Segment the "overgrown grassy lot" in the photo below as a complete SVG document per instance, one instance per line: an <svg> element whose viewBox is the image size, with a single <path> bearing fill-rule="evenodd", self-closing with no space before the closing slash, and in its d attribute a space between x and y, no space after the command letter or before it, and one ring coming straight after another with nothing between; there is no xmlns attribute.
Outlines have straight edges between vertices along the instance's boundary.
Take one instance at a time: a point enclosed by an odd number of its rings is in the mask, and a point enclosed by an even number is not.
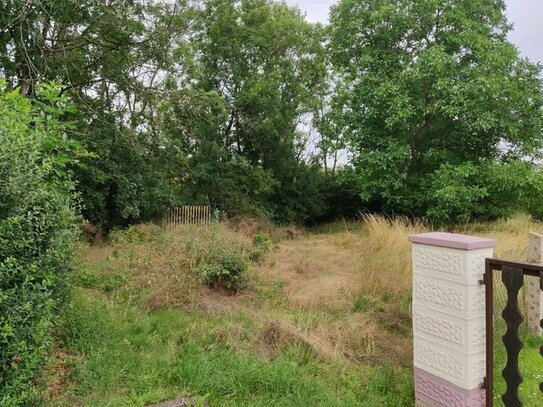
<svg viewBox="0 0 543 407"><path fill-rule="evenodd" d="M409 234L428 230L423 224L369 217L359 222L338 223L310 231L274 228L265 224L246 220L232 225L213 225L208 229L187 228L168 232L147 224L114 234L107 246L82 246L78 272L74 277L72 298L65 315L65 328L58 333L57 356L47 369L47 406L142 406L186 395L197 396L216 406L412 406L411 274ZM522 260L529 230L542 231L543 227L527 218L519 217L509 221L460 227L458 231L499 238L497 256ZM249 264L248 287L237 293L207 287L202 281L202 265L225 256L238 256ZM543 361L537 353L537 341L531 340L522 360L534 372L543 370ZM536 405L541 405L541 396L529 394L541 379L536 373L526 376L522 392Z"/></svg>

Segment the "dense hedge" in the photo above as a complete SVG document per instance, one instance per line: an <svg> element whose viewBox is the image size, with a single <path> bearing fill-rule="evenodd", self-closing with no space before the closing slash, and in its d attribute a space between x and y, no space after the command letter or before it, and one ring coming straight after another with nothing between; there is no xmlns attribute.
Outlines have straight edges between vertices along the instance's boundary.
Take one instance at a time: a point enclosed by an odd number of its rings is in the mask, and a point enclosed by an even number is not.
<svg viewBox="0 0 543 407"><path fill-rule="evenodd" d="M20 97L17 91L5 92L4 87L0 82L0 406L5 407L37 404L39 400L39 373L51 347L51 334L58 308L66 294L67 276L71 266L72 243L76 234L74 202L72 195L73 187L67 169L77 145L66 138L59 118L69 108L53 86L43 87L40 96L41 101L33 101Z"/></svg>

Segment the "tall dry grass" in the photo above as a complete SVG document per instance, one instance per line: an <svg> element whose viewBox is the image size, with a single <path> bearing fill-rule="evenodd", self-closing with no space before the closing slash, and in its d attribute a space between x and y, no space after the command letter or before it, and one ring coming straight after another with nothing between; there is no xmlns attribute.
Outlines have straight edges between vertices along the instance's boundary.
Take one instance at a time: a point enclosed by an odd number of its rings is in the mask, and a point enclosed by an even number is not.
<svg viewBox="0 0 543 407"><path fill-rule="evenodd" d="M391 218L367 215L358 222L335 224L316 233L306 233L287 228L274 229L272 224L248 219L206 228L183 227L173 231L164 231L148 225L139 226L120 234L109 248L91 248L87 254L89 263L95 263L100 273L122 272L126 277L126 291L130 293L144 293L149 310L174 307L204 311L212 316L244 315L251 321L251 329L237 324L217 328L218 336L234 348L245 347L273 357L293 343L304 343L323 359L332 359L343 363L385 359L392 363L408 366L411 362L411 301L412 279L410 235L433 230L430 226L405 218ZM251 237L258 233L267 233L278 243L262 260L251 267L252 287L243 294L231 296L209 291L203 287L195 272L199 260L214 250L237 248L241 252L251 250ZM543 232L543 224L523 215L497 222L459 225L454 232L490 237L498 240L496 257L524 260L529 231Z"/></svg>
<svg viewBox="0 0 543 407"><path fill-rule="evenodd" d="M150 310L172 307L181 307L198 301L206 290L202 283L198 268L201 263L208 261L216 254L226 252L245 257L253 246L250 238L222 224L213 224L207 228L187 225L170 230L165 230L155 225L142 224L112 234L109 247L89 247L85 250L84 267L85 279L89 280L92 286L94 279L98 288L144 300Z"/></svg>
<svg viewBox="0 0 543 407"><path fill-rule="evenodd" d="M394 218L372 215L362 217L362 228L364 235L364 243L360 257L359 285L361 293L386 300L390 298L398 299L408 296L411 290L411 245L408 239L410 235L429 231L428 227L419 222L400 217Z"/></svg>
<svg viewBox="0 0 543 407"><path fill-rule="evenodd" d="M362 217L362 229L365 235L366 243L362 246L360 272L360 287L362 292L375 295L387 295L395 297L408 294L411 289L411 245L407 237L413 234L428 232L435 230L421 222L403 218L390 218L372 215ZM494 222L465 224L454 227L453 232L497 239L495 257L512 260L525 261L529 232L536 232L543 233L543 223L535 220L526 215L518 215L511 218Z"/></svg>
<svg viewBox="0 0 543 407"><path fill-rule="evenodd" d="M475 223L458 226L455 230L459 233L482 236L492 238L497 240L497 244L495 250L495 256L502 259L522 261L526 261L526 251L529 232L543 233L543 222L532 219L529 215L520 214L511 218L488 223Z"/></svg>
<svg viewBox="0 0 543 407"><path fill-rule="evenodd" d="M354 313L344 319L331 321L324 321L316 326L308 327L284 317L267 319L260 334L256 336L256 341L253 345L255 350L266 357L273 357L294 343L304 344L312 350L316 356L325 360L331 360L342 363L365 361L371 360L375 353L375 334L378 327L368 314ZM262 315L255 316L255 321L262 322Z"/></svg>
<svg viewBox="0 0 543 407"><path fill-rule="evenodd" d="M404 218L389 218L381 216L370 215L362 217L362 235L360 239L357 289L363 305L367 303L377 317L388 321L391 328L410 325L411 311L410 307L412 286L411 246L408 239L409 235L433 231L433 228L420 222ZM452 228L453 232L492 238L497 240L495 257L510 260L525 261L529 232L543 232L543 223L524 215L518 215L511 218L494 222L465 224Z"/></svg>
<svg viewBox="0 0 543 407"><path fill-rule="evenodd" d="M296 240L304 236L305 232L301 227L295 225L279 226L266 219L249 217L246 216L229 219L223 224L227 229L244 235L244 236L252 238L255 234L265 234L270 237L273 242L277 243L284 240Z"/></svg>

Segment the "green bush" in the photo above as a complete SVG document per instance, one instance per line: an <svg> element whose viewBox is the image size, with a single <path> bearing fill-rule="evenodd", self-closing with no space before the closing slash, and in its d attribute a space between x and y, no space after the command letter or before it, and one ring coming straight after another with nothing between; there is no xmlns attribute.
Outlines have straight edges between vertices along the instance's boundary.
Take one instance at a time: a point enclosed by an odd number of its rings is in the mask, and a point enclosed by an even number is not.
<svg viewBox="0 0 543 407"><path fill-rule="evenodd" d="M535 171L531 163L518 160L512 160L504 163L485 161L477 163L468 162L458 165L444 165L433 174L426 190L424 200L427 208L425 216L436 223L464 223L476 220L492 220L513 215L516 212L526 212L537 218L543 218L543 173Z"/></svg>
<svg viewBox="0 0 543 407"><path fill-rule="evenodd" d="M272 242L271 241L270 237L266 234L262 233L258 233L253 236L253 245L258 248L260 248L264 250L269 250L270 247Z"/></svg>
<svg viewBox="0 0 543 407"><path fill-rule="evenodd" d="M268 235L264 233L258 233L253 236L253 248L249 254L249 259L255 262L259 262L267 251L271 248L272 241Z"/></svg>
<svg viewBox="0 0 543 407"><path fill-rule="evenodd" d="M229 290L236 291L246 288L248 284L247 273L248 266L242 254L237 252L222 251L214 255L205 263L200 266L201 275L205 284L212 288L224 288Z"/></svg>
<svg viewBox="0 0 543 407"><path fill-rule="evenodd" d="M73 185L68 175L68 166L73 155L81 153L77 144L69 141L65 136L58 117L70 109L53 86L43 87L39 95L41 102L31 101L20 96L17 91L5 92L4 85L0 81L0 405L4 407L38 404L40 392L37 379L51 344L51 334L59 306L67 296L67 276L71 268L70 260L77 229L75 222L76 209L72 197Z"/></svg>

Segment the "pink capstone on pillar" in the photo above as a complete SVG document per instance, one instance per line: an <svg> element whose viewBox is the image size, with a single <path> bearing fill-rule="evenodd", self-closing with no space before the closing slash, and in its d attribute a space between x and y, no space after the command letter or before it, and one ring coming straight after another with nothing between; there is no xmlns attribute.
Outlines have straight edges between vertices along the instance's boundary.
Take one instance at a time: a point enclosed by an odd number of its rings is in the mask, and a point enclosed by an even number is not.
<svg viewBox="0 0 543 407"><path fill-rule="evenodd" d="M485 297L484 286L480 284L485 271L485 259L493 257L493 250L496 240L456 234L435 232L410 236L409 240L413 243L413 302L414 372L416 405L427 407L485 407L485 393L481 386L485 376Z"/></svg>

